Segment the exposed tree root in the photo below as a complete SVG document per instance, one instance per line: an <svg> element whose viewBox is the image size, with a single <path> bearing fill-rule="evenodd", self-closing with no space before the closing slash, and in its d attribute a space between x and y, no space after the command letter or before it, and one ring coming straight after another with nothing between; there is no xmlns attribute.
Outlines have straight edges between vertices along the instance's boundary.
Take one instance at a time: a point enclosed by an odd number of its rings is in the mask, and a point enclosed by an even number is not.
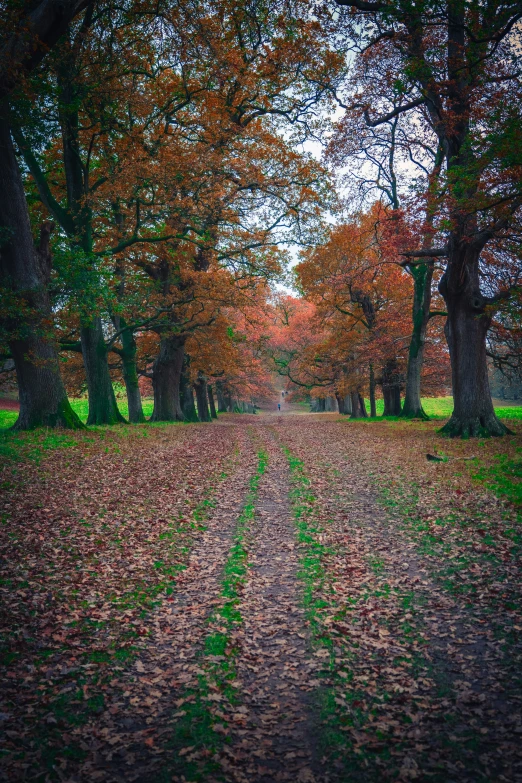
<svg viewBox="0 0 522 783"><path fill-rule="evenodd" d="M482 416L465 417L452 414L450 420L438 431L442 434L452 438L460 437L463 439L467 439L471 437L498 437L514 433L493 414Z"/></svg>

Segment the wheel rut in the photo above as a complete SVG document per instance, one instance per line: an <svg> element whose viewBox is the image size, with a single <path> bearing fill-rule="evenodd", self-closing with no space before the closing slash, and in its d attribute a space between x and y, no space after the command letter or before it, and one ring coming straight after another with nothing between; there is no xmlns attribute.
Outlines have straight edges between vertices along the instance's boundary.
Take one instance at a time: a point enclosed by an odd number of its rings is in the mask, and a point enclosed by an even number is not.
<svg viewBox="0 0 522 783"><path fill-rule="evenodd" d="M268 434L266 447L269 454L269 467L260 484L251 547L249 576L241 602L242 623L237 632L235 642L240 650L237 663L237 672L241 690L242 707L235 723L231 724L230 745L224 748L220 761L226 780L242 783L288 781L304 783L329 779L321 774L314 739L312 692L318 683L314 680L317 664L309 652L306 630L306 621L299 578L299 555L288 497L289 483L288 467L281 449Z"/></svg>
<svg viewBox="0 0 522 783"><path fill-rule="evenodd" d="M115 694L98 719L80 729L86 757L77 776L67 778L68 783L93 780L113 783L154 780L164 765L165 749L176 714L176 703L187 689L193 687L198 677L198 657L207 629L207 620L213 609L219 603L222 572L232 541L236 523L247 490L249 478L255 469L256 455L253 445L245 430L240 430L240 451L230 474L218 489L211 503L204 531L197 539L189 556L186 569L176 578L176 590L151 616L151 635L140 644L139 657L133 666L122 671L119 681L111 683L111 691Z"/></svg>

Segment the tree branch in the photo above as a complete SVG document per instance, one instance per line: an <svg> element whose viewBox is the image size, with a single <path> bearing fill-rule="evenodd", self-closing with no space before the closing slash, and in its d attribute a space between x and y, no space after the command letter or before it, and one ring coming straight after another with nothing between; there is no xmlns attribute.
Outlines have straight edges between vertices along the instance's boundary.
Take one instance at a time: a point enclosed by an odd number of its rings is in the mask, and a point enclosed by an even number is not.
<svg viewBox="0 0 522 783"><path fill-rule="evenodd" d="M79 13L90 5L93 0L41 0L37 3L32 0L24 0L19 14L13 15L12 24L13 33L0 43L0 99L8 95L20 83L23 72L32 72L40 62L66 31L70 23Z"/></svg>
<svg viewBox="0 0 522 783"><path fill-rule="evenodd" d="M397 107L393 110L385 115L382 116L375 120L370 120L369 113L367 109L364 112L364 117L366 124L370 127L376 127L387 122L395 117L425 103L426 99L423 97Z"/></svg>
<svg viewBox="0 0 522 783"><path fill-rule="evenodd" d="M73 352L82 353L81 341L71 342L64 341L59 343L60 347L60 350L70 351Z"/></svg>
<svg viewBox="0 0 522 783"><path fill-rule="evenodd" d="M442 248L432 248L420 249L416 251L406 251L399 254L401 256L408 258L424 258L447 257L449 253L447 246ZM405 264L410 262L405 261Z"/></svg>
<svg viewBox="0 0 522 783"><path fill-rule="evenodd" d="M388 5L385 3L376 1L370 2L367 0L336 0L337 4L341 6L345 6L352 7L364 12L378 12L385 9Z"/></svg>

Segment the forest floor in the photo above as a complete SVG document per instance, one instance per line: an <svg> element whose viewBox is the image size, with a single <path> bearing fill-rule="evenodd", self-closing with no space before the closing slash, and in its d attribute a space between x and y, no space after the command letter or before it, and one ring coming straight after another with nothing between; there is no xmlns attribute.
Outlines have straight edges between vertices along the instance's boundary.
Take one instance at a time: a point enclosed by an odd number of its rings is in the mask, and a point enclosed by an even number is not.
<svg viewBox="0 0 522 783"><path fill-rule="evenodd" d="M449 441L436 434L441 422L352 421L334 414L293 415L286 405L281 414L225 415L211 425L145 425L96 428L75 434L44 432L16 436L4 450L0 481L1 727L0 780L12 781L115 782L341 783L347 781L433 781L437 782L522 781L522 457L522 425L513 419L514 436L481 441Z"/></svg>

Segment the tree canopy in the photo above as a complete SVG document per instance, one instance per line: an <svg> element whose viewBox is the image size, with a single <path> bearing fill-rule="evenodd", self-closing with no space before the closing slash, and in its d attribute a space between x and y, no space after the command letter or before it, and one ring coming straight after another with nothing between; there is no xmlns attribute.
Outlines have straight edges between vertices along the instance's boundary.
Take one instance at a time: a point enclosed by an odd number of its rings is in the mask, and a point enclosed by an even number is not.
<svg viewBox="0 0 522 783"><path fill-rule="evenodd" d="M455 408L445 430L451 435L503 435L507 428L495 417L488 385L488 366L513 374L520 365L520 217L522 213L519 21L522 13L518 3L364 1L311 8L306 3L281 0L266 4L148 0L15 3L5 0L1 26L2 195L0 201L2 315L0 329L5 373L15 366L21 406L17 427L82 426L69 407L66 391L89 393L88 425L122 422L113 387L115 380L125 384L130 422L144 421L140 387L151 381L155 421L185 420L198 383L245 403L280 372L298 394L369 400L374 415L376 393L385 396L385 414L425 417L420 395L452 390ZM276 293L281 283L294 289L294 300Z"/></svg>

